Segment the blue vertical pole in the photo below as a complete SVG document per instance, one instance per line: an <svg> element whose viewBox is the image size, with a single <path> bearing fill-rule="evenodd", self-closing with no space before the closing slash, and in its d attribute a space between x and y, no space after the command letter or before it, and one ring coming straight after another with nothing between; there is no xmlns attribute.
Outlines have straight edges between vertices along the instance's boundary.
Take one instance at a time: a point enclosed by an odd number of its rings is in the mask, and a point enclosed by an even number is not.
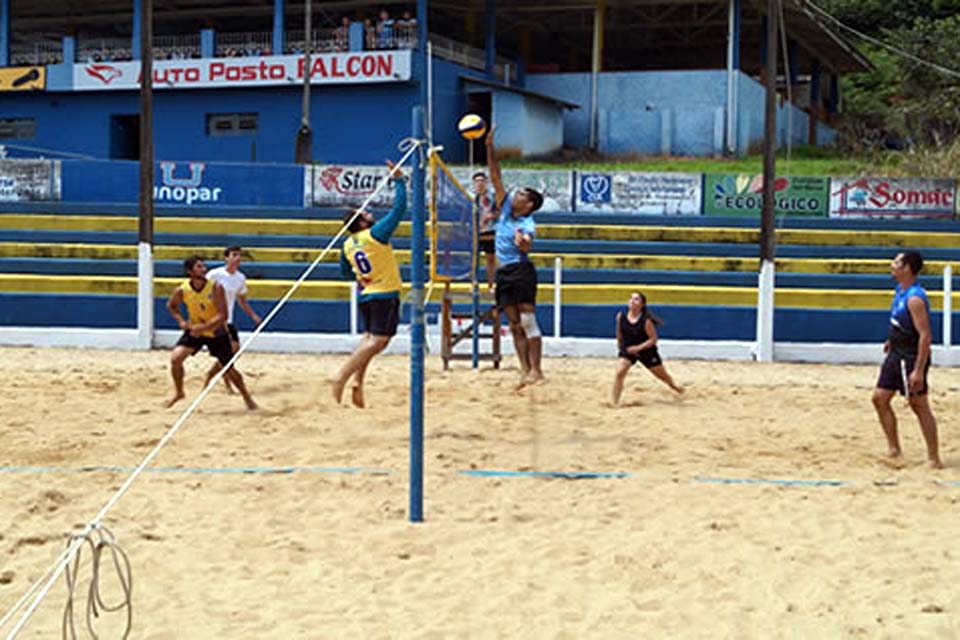
<svg viewBox="0 0 960 640"><path fill-rule="evenodd" d="M62 40L63 63L70 64L74 64L76 61L76 39L72 36L64 36Z"/></svg>
<svg viewBox="0 0 960 640"><path fill-rule="evenodd" d="M285 44L285 27L284 23L285 11L285 0L274 0L273 35L273 42L272 47L273 51L273 55L283 55Z"/></svg>
<svg viewBox="0 0 960 640"><path fill-rule="evenodd" d="M412 293L410 373L411 377L410 418L410 470L409 521L414 522L423 522L424 399L424 351L425 329L424 313L425 247L425 170L416 157L413 173L412 196L411 288ZM417 0L418 42L418 57L420 61L420 104L412 110L412 132L415 139L424 140L424 114L428 100L426 80L427 58L426 43L428 30L427 15L427 0Z"/></svg>
<svg viewBox="0 0 960 640"><path fill-rule="evenodd" d="M216 33L214 29L209 28L201 30L201 58L207 59L210 58L214 58L216 54Z"/></svg>
<svg viewBox="0 0 960 640"><path fill-rule="evenodd" d="M143 8L142 5L142 0L133 0L133 22L131 40L131 47L132 59L137 60L141 59L142 54L141 43L141 17Z"/></svg>
<svg viewBox="0 0 960 640"><path fill-rule="evenodd" d="M0 67L9 66L10 62L11 17L11 0L0 0Z"/></svg>
<svg viewBox="0 0 960 640"><path fill-rule="evenodd" d="M831 114L835 114L839 111L840 101L840 79L838 73L832 73L830 77L830 95L828 103L828 112Z"/></svg>
<svg viewBox="0 0 960 640"><path fill-rule="evenodd" d="M495 79L496 51L496 4L495 0L485 0L485 73L490 80Z"/></svg>

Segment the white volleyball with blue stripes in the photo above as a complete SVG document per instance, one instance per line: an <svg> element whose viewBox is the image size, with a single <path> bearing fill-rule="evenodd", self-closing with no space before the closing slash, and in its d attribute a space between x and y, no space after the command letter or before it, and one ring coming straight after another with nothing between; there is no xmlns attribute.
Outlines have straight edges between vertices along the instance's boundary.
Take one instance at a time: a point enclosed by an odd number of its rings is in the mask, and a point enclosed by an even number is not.
<svg viewBox="0 0 960 640"><path fill-rule="evenodd" d="M485 121L481 116L474 114L467 114L462 117L458 124L458 129L461 136L469 140L479 139L485 135L487 130L487 125Z"/></svg>

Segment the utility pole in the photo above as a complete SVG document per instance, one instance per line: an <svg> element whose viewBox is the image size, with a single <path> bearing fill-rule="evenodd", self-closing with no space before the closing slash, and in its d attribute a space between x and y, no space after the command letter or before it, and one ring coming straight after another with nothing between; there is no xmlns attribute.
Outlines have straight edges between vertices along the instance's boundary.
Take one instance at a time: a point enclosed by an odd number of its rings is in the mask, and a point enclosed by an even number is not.
<svg viewBox="0 0 960 640"><path fill-rule="evenodd" d="M776 114L776 91L778 60L777 40L780 11L779 0L767 0L766 67L765 73L766 87L764 142L763 199L761 218L760 259L760 271L758 280L757 339L756 360L763 362L773 362L773 347L774 294L775 284L775 200L774 183L776 175L776 161L775 156L777 139Z"/></svg>
<svg viewBox="0 0 960 640"><path fill-rule="evenodd" d="M312 48L312 0L306 0L305 6L304 69L302 97L302 110L301 125L297 134L295 150L295 162L299 164L309 164L312 160L312 147L313 137L310 125L310 110L311 72L312 64L311 60Z"/></svg>
<svg viewBox="0 0 960 640"><path fill-rule="evenodd" d="M153 55L152 46L153 0L142 0L140 33L141 65L140 109L140 149L138 255L138 347L148 349L152 346L154 319L153 258L152 253L154 238L154 208L153 191L155 179L154 156L153 107Z"/></svg>

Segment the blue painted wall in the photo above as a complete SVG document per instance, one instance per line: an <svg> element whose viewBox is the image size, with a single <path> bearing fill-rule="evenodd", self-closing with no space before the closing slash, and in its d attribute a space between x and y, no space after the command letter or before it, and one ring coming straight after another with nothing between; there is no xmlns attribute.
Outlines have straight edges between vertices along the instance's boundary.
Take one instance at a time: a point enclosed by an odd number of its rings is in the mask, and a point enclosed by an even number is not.
<svg viewBox="0 0 960 640"><path fill-rule="evenodd" d="M601 151L608 154L649 153L667 152L678 155L710 155L718 152L725 124L727 79L725 70L694 71L606 72L600 74L598 88L599 145ZM590 73L564 73L560 74L529 74L526 86L532 90L583 105L579 110L566 112L564 116L564 144L573 147L587 147L589 138ZM739 106L737 115L739 152L743 153L762 140L764 108L764 88L746 74L740 73L738 85ZM781 106L778 117L781 143L786 142L786 113L789 108L793 115L793 144L806 144L808 124L806 113L794 106ZM822 124L821 144L835 141L835 134Z"/></svg>
<svg viewBox="0 0 960 640"><path fill-rule="evenodd" d="M172 90L155 92L155 142L157 159L183 161L292 163L294 156L294 142L301 116L301 91L292 87L273 87L256 89ZM313 86L311 104L311 125L314 130L314 158L319 162L380 164L384 158L396 156L397 142L410 135L410 109L419 102L418 84L423 70L415 55L411 82L343 86ZM0 102L0 118L36 117L36 138L29 140L0 140L0 144L20 144L37 148L60 150L99 159L111 158L111 116L139 114L138 94L127 92L76 92L9 94ZM444 60L434 60L434 99L435 141L445 146L452 160L466 160L466 145L457 134L455 124L466 108L466 98L460 75L481 75ZM206 130L207 113L249 113L258 113L257 133L209 137Z"/></svg>

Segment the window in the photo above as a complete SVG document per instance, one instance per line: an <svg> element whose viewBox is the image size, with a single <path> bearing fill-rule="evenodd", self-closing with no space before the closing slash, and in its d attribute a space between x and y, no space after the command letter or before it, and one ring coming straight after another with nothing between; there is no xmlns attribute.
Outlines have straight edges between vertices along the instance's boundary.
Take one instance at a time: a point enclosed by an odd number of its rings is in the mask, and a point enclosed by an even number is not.
<svg viewBox="0 0 960 640"><path fill-rule="evenodd" d="M207 114L207 134L210 136L216 136L246 134L255 134L258 129L258 113L217 113L215 114Z"/></svg>
<svg viewBox="0 0 960 640"><path fill-rule="evenodd" d="M5 119L0 119L0 139L33 139L36 135L36 120L33 118L7 118Z"/></svg>

